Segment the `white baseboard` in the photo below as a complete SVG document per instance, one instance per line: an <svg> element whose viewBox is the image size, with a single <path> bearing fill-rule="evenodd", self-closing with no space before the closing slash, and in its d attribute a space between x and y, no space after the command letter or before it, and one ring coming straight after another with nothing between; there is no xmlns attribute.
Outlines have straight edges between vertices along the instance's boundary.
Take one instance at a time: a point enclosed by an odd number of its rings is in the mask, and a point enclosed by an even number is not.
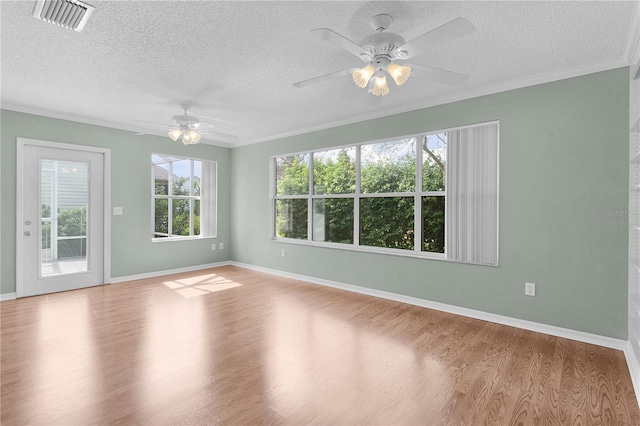
<svg viewBox="0 0 640 426"><path fill-rule="evenodd" d="M13 300L16 299L16 293L14 292L10 293L6 293L0 294L0 302L9 300Z"/></svg>
<svg viewBox="0 0 640 426"><path fill-rule="evenodd" d="M640 364L638 361L640 354L635 354L631 342L627 342L627 345L624 351L625 356L633 385L636 397L638 401L638 405L640 406Z"/></svg>
<svg viewBox="0 0 640 426"><path fill-rule="evenodd" d="M400 302L445 312L505 325L531 331L543 333L572 340L588 343L623 351L628 347L628 341L549 325L485 312L427 300L348 284L292 273L231 261L230 264L236 266L316 284Z"/></svg>
<svg viewBox="0 0 640 426"><path fill-rule="evenodd" d="M187 267L158 271L147 273L116 277L111 279L111 284L121 283L128 281L143 279L180 273L189 272L212 268L231 265L231 261L223 261L214 263L198 265Z"/></svg>

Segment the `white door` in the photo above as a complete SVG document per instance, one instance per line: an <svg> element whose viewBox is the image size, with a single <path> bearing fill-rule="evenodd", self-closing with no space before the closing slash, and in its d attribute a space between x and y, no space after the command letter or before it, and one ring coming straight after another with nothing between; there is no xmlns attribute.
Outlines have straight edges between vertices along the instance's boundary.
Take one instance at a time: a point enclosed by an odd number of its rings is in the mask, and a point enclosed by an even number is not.
<svg viewBox="0 0 640 426"><path fill-rule="evenodd" d="M105 153L53 147L19 142L19 160L18 198L19 202L17 222L17 296L22 297L75 289L104 284L104 185Z"/></svg>

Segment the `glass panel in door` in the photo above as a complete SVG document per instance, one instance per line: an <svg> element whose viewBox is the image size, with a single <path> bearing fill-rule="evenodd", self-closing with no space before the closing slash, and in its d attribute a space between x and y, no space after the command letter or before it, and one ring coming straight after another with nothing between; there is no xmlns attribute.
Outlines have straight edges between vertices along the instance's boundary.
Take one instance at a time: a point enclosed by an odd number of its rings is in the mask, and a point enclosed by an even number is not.
<svg viewBox="0 0 640 426"><path fill-rule="evenodd" d="M87 271L87 257L88 237L87 232L89 192L89 163L43 159L40 161L41 239L40 266L40 276L44 277L59 274L67 274Z"/></svg>

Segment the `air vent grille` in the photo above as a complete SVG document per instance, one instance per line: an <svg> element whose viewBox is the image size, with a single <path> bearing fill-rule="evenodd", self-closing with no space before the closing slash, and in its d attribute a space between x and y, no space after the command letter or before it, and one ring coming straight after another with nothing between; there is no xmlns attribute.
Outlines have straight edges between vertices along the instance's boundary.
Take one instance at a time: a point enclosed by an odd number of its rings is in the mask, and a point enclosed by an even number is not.
<svg viewBox="0 0 640 426"><path fill-rule="evenodd" d="M88 19L94 11L94 7L76 0L37 0L34 10L33 16L42 20L79 32L83 29Z"/></svg>

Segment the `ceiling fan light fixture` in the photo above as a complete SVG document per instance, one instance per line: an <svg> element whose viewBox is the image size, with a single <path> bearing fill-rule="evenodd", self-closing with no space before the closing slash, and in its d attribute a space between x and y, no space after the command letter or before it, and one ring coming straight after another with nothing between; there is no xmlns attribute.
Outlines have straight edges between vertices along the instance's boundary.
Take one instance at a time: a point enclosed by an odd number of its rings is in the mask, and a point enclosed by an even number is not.
<svg viewBox="0 0 640 426"><path fill-rule="evenodd" d="M376 96L384 96L389 93L389 89L387 83L385 74L381 76L376 76L374 79L373 86L371 90L371 93Z"/></svg>
<svg viewBox="0 0 640 426"><path fill-rule="evenodd" d="M404 84L408 79L412 72L412 68L407 66L403 66L392 62L387 66L387 71L397 85L400 86Z"/></svg>
<svg viewBox="0 0 640 426"><path fill-rule="evenodd" d="M192 143L190 135L188 133L184 133L182 138L182 142L185 146L190 144Z"/></svg>
<svg viewBox="0 0 640 426"><path fill-rule="evenodd" d="M171 130L168 133L169 137L174 141L177 141L180 136L181 136L182 132L182 130L178 128Z"/></svg>
<svg viewBox="0 0 640 426"><path fill-rule="evenodd" d="M365 88L371 79L375 72L373 65L369 64L363 68L355 71L352 73L353 80L357 86L361 88Z"/></svg>
<svg viewBox="0 0 640 426"><path fill-rule="evenodd" d="M193 144L199 143L199 142L201 138L201 134L192 129L190 129L188 133L188 135Z"/></svg>

